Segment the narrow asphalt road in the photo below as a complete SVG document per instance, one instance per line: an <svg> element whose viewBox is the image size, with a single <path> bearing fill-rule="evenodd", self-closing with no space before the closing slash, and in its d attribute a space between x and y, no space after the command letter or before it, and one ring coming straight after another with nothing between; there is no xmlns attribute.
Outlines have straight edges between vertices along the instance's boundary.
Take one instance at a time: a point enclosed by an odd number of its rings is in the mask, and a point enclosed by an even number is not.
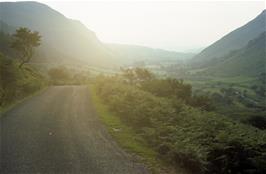
<svg viewBox="0 0 266 174"><path fill-rule="evenodd" d="M49 88L40 94L29 99L20 104L2 116L0 122L0 138L1 153L0 156L0 174L83 174L145 174L147 172L144 166L135 162L132 158L121 150L112 139L98 119L90 100L90 95L86 86L58 86Z"/></svg>

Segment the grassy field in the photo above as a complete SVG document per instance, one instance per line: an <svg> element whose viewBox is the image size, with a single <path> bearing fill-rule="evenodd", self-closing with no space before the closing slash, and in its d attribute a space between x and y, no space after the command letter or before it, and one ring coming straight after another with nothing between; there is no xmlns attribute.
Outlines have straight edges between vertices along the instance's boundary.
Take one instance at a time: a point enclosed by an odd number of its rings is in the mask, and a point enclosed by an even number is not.
<svg viewBox="0 0 266 174"><path fill-rule="evenodd" d="M227 88L232 87L240 91L248 90L247 91L250 96L255 95L253 91L250 90L250 87L253 85L258 83L258 80L253 77L235 76L237 77L217 77L207 76L209 77L199 78L190 78L183 80L187 83L191 84L194 90L200 89L206 92L208 91L212 93L214 92L218 92L219 94L219 90L222 88Z"/></svg>
<svg viewBox="0 0 266 174"><path fill-rule="evenodd" d="M218 94L223 97L224 101L231 101L230 105L225 103L220 103L214 100L215 104L216 111L230 117L243 123L248 123L248 120L255 116L258 116L262 118L265 113L265 110L261 108L265 105L265 97L259 93L253 88L254 86L261 87L263 86L262 82L258 78L254 77L237 76L233 77L218 77L206 76L204 77L192 77L188 79L184 80L186 84L187 83L191 84L195 95L199 95L204 94L212 97L213 94ZM231 94L223 92L225 89L231 91Z"/></svg>

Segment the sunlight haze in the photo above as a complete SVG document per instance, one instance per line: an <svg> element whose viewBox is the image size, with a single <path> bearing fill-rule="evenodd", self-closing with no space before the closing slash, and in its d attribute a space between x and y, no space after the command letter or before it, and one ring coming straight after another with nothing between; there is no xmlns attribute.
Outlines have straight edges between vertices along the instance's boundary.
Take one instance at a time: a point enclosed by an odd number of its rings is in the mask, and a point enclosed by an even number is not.
<svg viewBox="0 0 266 174"><path fill-rule="evenodd" d="M198 2L192 1L181 2L179 1L147 1L143 2L137 1L114 1L110 0L107 1L38 1L48 5L61 13L67 17L74 19L79 20L91 30L95 32L98 37L102 42L140 45L157 48L179 51L190 51L205 47L216 41L229 32L243 25L254 18L261 13L265 6L263 1L248 2L242 1L229 2L213 1L215 2L203 1Z"/></svg>
<svg viewBox="0 0 266 174"><path fill-rule="evenodd" d="M265 1L215 0L206 1L196 0L142 0L89 0L85 1L73 0L41 0L37 2L33 1L15 2L0 2L0 145L1 149L0 162L0 174L73 174L151 174L155 173L188 174L266 174L266 18Z"/></svg>

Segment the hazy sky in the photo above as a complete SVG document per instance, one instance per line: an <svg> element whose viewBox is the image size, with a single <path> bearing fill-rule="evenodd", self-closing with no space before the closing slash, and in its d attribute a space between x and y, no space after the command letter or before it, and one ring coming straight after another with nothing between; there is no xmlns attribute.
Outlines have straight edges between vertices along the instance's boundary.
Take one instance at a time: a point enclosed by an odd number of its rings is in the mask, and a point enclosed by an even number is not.
<svg viewBox="0 0 266 174"><path fill-rule="evenodd" d="M89 28L95 32L101 41L106 42L133 44L141 45L172 50L182 51L207 46L231 31L243 25L260 14L265 7L265 1L236 1L232 2L226 1L150 1L114 1L110 0L100 1L63 1L47 1L38 1L43 2L62 13L67 17L79 20Z"/></svg>

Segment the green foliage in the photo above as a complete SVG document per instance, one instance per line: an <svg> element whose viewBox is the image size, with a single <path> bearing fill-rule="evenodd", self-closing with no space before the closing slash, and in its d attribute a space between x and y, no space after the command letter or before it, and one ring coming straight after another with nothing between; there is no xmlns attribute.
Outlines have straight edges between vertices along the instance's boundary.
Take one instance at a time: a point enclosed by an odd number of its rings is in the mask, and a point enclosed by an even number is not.
<svg viewBox="0 0 266 174"><path fill-rule="evenodd" d="M43 76L38 73L33 69L30 67L26 67L23 69L18 68L17 63L16 61L5 57L1 53L0 58L0 108L24 97L36 91L41 89L45 84L45 80Z"/></svg>
<svg viewBox="0 0 266 174"><path fill-rule="evenodd" d="M21 62L19 66L21 68L23 65L24 64L29 62L33 55L33 48L39 46L40 44L41 37L37 31L33 32L26 28L20 27L22 28L17 29L15 34L13 34L13 38L14 38L11 44L11 47L15 49L17 52Z"/></svg>
<svg viewBox="0 0 266 174"><path fill-rule="evenodd" d="M184 84L182 80L173 79L167 78L169 79L155 79L151 81L146 81L142 83L141 89L152 93L157 96L171 98L177 99L181 99L185 101L189 100L190 99L192 94L191 85L187 84Z"/></svg>
<svg viewBox="0 0 266 174"><path fill-rule="evenodd" d="M70 76L70 72L64 67L59 67L57 68L53 68L48 71L48 73L51 83L57 85L64 84L68 81L69 81L71 77Z"/></svg>
<svg viewBox="0 0 266 174"><path fill-rule="evenodd" d="M145 162L146 163L147 163L149 167L154 167L158 165L158 161L156 158L156 154L157 154L154 149L151 149L145 140L140 135L136 134L133 128L129 127L123 123L123 121L109 110L108 109L103 103L101 99L96 93L96 89L95 86L90 86L90 89L92 93L92 97L93 103L99 115L101 120L107 127L112 136L116 139L120 146L131 152L132 152L144 158Z"/></svg>
<svg viewBox="0 0 266 174"><path fill-rule="evenodd" d="M202 96L207 97L207 101L210 100L211 102L211 110L224 115L236 121L251 125L260 129L265 129L261 125L265 123L262 121L261 124L258 124L257 119L252 117L260 117L260 120L266 120L266 116L265 112L266 108L266 104L265 95L266 87L263 80L266 74L262 73L257 77L238 76L232 77L227 77L219 78L211 76L207 76L201 79L196 77L186 82L191 83L193 87L193 93L194 97L198 96ZM194 106L192 102L190 105ZM203 100L199 100L200 103Z"/></svg>
<svg viewBox="0 0 266 174"><path fill-rule="evenodd" d="M213 102L210 97L209 97L206 95L194 95L196 96L192 96L194 97L188 101L188 103L190 106L199 108L206 111L211 111L215 110L215 107Z"/></svg>
<svg viewBox="0 0 266 174"><path fill-rule="evenodd" d="M49 69L48 74L50 80L50 84L56 85L75 84L75 85L79 84L83 84L88 82L89 81L90 73L87 71L78 71L72 70L63 66L59 66L61 67L57 67Z"/></svg>
<svg viewBox="0 0 266 174"><path fill-rule="evenodd" d="M2 32L1 30L0 33L0 52L1 52L6 55L11 56L9 55L14 55L14 54L12 50L9 46L9 44L11 41L11 36Z"/></svg>
<svg viewBox="0 0 266 174"><path fill-rule="evenodd" d="M176 95L175 90L164 90L168 93L158 93L163 95L158 95L153 91L138 85L132 85L119 77L106 77L100 76L97 81L97 93L102 99L112 112L117 114L124 123L131 127L149 143L151 147L159 153L159 157L176 166L182 165L189 169L194 173L265 173L266 151L266 136L265 132L252 127L235 122L222 115L204 111L187 105L184 100L178 100L179 96L175 98ZM151 87L156 84L152 79L147 81L142 81L141 84L146 83ZM157 80L161 83L172 84L169 81ZM173 91L174 101L170 96ZM174 84L180 84L176 80ZM163 86L168 88L168 85ZM160 87L153 87L156 89Z"/></svg>
<svg viewBox="0 0 266 174"><path fill-rule="evenodd" d="M204 70L198 74L207 75L219 76L221 77L225 76L229 77L236 76L249 76L258 77L260 74L265 72L265 59L266 51L265 47L266 47L266 31L258 34L255 38L251 38L248 43L238 48L231 52L229 52L219 57L215 57L218 55L214 54L212 56L217 58L208 61L204 61ZM224 47L220 50L224 51Z"/></svg>
<svg viewBox="0 0 266 174"><path fill-rule="evenodd" d="M247 123L251 125L260 129L266 129L266 121L265 112L264 115L257 115L250 117L246 120Z"/></svg>
<svg viewBox="0 0 266 174"><path fill-rule="evenodd" d="M134 68L130 69L122 69L122 77L124 82L128 84L136 86L143 90L151 93L156 96L161 97L167 98L173 100L181 100L185 102L185 103L194 107L197 107L203 110L205 110L210 111L214 109L212 102L208 97L204 95L198 96L193 96L192 93L192 87L190 84L186 84L182 81L184 80L179 80L171 78L161 79L156 78L155 75L146 69L140 68Z"/></svg>
<svg viewBox="0 0 266 174"><path fill-rule="evenodd" d="M126 81L128 83L132 85L139 85L143 82L152 80L153 78L154 80L154 75L149 71L148 70L143 68L140 68L136 67L138 68L125 69L121 68L122 75Z"/></svg>

